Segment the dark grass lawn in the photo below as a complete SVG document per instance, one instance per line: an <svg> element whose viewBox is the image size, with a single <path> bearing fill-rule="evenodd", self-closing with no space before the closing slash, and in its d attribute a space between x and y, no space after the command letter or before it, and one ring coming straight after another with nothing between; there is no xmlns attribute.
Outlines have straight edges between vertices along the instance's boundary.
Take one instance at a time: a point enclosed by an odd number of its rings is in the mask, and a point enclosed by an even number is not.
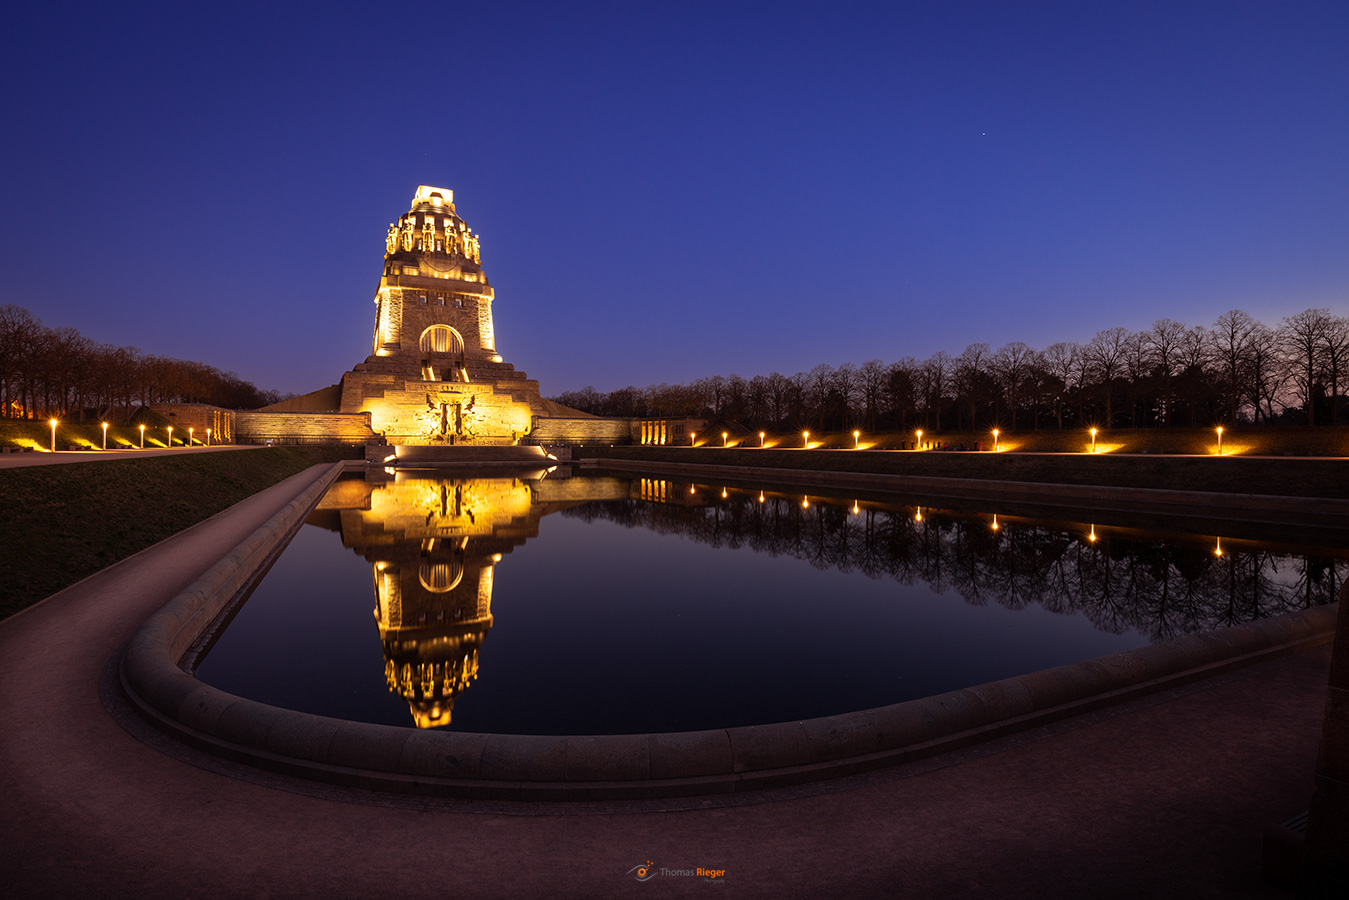
<svg viewBox="0 0 1349 900"><path fill-rule="evenodd" d="M1 619L71 584L180 531L316 463L334 461L352 455L350 448L279 447L271 448L121 460L0 469L0 600Z"/></svg>

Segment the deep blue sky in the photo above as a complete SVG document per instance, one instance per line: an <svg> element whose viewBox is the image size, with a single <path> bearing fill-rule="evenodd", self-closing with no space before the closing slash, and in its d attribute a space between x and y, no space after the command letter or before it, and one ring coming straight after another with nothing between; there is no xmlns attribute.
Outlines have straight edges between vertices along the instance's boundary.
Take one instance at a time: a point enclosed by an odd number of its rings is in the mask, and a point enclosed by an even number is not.
<svg viewBox="0 0 1349 900"><path fill-rule="evenodd" d="M960 352L968 342L1087 340L1102 327L1144 328L1162 316L1205 325L1235 306L1270 324L1311 305L1346 312L1349 278L1349 3L1217 3L573 4L29 4L0 13L6 49L0 61L0 302L26 306L51 326L74 326L93 339L213 364L268 388L301 393L331 383L368 353L385 232L422 182L454 189L458 211L483 238L482 261L496 291L498 349L552 394L590 384L602 390L718 374L792 373L819 364Z"/></svg>

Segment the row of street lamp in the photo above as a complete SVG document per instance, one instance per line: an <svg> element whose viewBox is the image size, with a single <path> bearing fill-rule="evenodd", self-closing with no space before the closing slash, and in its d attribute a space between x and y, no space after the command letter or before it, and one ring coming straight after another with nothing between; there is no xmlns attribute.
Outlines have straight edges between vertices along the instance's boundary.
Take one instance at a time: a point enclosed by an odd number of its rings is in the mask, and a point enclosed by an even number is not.
<svg viewBox="0 0 1349 900"><path fill-rule="evenodd" d="M1097 442L1098 428L1092 427L1089 431L1091 442L1091 454L1097 453ZM1216 429L1217 439L1217 448L1216 455L1222 456L1222 443L1224 428L1219 425ZM1000 429L991 429L994 452L1000 452ZM915 450L922 450L923 430L916 430ZM809 442L810 432L806 430L802 432L803 449L809 449ZM860 430L853 430L854 449L860 449ZM760 430L758 433L760 449L765 447L766 432ZM723 448L729 447L729 431L723 431L721 436L723 440Z"/></svg>
<svg viewBox="0 0 1349 900"><path fill-rule="evenodd" d="M51 451L56 453L56 431L60 420L53 418L48 421L51 429ZM100 423L102 430L102 450L107 451L107 435L110 424L105 421ZM139 424L140 444L139 449L144 449L146 424ZM168 435L168 447L173 447L173 426L166 426ZM205 446L211 446L213 428L207 428ZM191 446L195 441L194 435L195 427L189 427L189 440L186 446Z"/></svg>

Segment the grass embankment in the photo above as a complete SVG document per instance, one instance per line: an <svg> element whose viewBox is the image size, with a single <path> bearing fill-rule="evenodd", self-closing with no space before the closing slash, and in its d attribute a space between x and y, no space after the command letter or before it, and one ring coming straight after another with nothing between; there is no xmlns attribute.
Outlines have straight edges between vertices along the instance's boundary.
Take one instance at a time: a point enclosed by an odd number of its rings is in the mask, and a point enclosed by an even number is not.
<svg viewBox="0 0 1349 900"><path fill-rule="evenodd" d="M1124 456L1108 454L1047 455L982 452L883 452L817 449L807 450L644 447L605 447L578 448L573 458L622 459L652 463L683 463L811 470L823 472L849 472L1030 482L1349 499L1349 460L1289 458Z"/></svg>
<svg viewBox="0 0 1349 900"><path fill-rule="evenodd" d="M361 449L318 447L279 447L271 448L0 469L0 492L5 514L0 519L0 618L4 618L65 587L182 530L314 464L348 458Z"/></svg>

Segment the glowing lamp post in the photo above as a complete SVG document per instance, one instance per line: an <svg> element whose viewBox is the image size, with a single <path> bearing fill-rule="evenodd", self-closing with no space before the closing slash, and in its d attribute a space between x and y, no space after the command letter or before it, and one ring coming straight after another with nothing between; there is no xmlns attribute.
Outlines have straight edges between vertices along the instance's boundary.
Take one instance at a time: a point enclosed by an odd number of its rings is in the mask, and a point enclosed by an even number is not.
<svg viewBox="0 0 1349 900"><path fill-rule="evenodd" d="M56 453L56 429L59 421L53 417L49 422L51 429L51 451Z"/></svg>
<svg viewBox="0 0 1349 900"><path fill-rule="evenodd" d="M765 445L765 441L766 433L762 431L759 434L760 444L760 448L763 448Z"/></svg>
<svg viewBox="0 0 1349 900"><path fill-rule="evenodd" d="M208 427L206 430L207 439L206 440L206 446L210 447L211 443L212 429Z"/></svg>
<svg viewBox="0 0 1349 900"><path fill-rule="evenodd" d="M860 449L860 431L856 430L854 432L854 449Z"/></svg>
<svg viewBox="0 0 1349 900"><path fill-rule="evenodd" d="M915 449L922 450L922 438L923 434L922 430L917 430L916 433L917 438L916 445Z"/></svg>
<svg viewBox="0 0 1349 900"><path fill-rule="evenodd" d="M999 429L996 428L992 430L992 434L994 439L994 451L998 453L999 447Z"/></svg>
<svg viewBox="0 0 1349 900"><path fill-rule="evenodd" d="M1097 447L1097 428L1094 427L1090 429L1091 443L1091 452L1095 455Z"/></svg>
<svg viewBox="0 0 1349 900"><path fill-rule="evenodd" d="M803 431L803 449L808 449L809 441L809 431Z"/></svg>
<svg viewBox="0 0 1349 900"><path fill-rule="evenodd" d="M194 428L190 426L189 431L189 439L188 446L192 446L194 439Z"/></svg>
<svg viewBox="0 0 1349 900"><path fill-rule="evenodd" d="M1223 429L1220 425L1216 430L1217 434L1217 455L1222 456L1222 441Z"/></svg>
<svg viewBox="0 0 1349 900"><path fill-rule="evenodd" d="M1221 541L1220 537L1216 538L1215 557L1221 557L1223 553L1221 546Z"/></svg>
<svg viewBox="0 0 1349 900"><path fill-rule="evenodd" d="M140 448L138 449L144 450L144 440L146 425L144 424L139 424L140 438Z"/></svg>
<svg viewBox="0 0 1349 900"><path fill-rule="evenodd" d="M991 530L998 531L1000 526L999 525L996 514L994 514L992 519Z"/></svg>
<svg viewBox="0 0 1349 900"><path fill-rule="evenodd" d="M106 452L107 446L107 434L109 423L105 421L101 422L102 432L102 449Z"/></svg>
<svg viewBox="0 0 1349 900"><path fill-rule="evenodd" d="M173 433L173 429L172 425L167 427L168 437L168 447L171 448L172 446Z"/></svg>
<svg viewBox="0 0 1349 900"><path fill-rule="evenodd" d="M723 439L723 448L726 448L728 445L728 432L724 431L722 435Z"/></svg>

